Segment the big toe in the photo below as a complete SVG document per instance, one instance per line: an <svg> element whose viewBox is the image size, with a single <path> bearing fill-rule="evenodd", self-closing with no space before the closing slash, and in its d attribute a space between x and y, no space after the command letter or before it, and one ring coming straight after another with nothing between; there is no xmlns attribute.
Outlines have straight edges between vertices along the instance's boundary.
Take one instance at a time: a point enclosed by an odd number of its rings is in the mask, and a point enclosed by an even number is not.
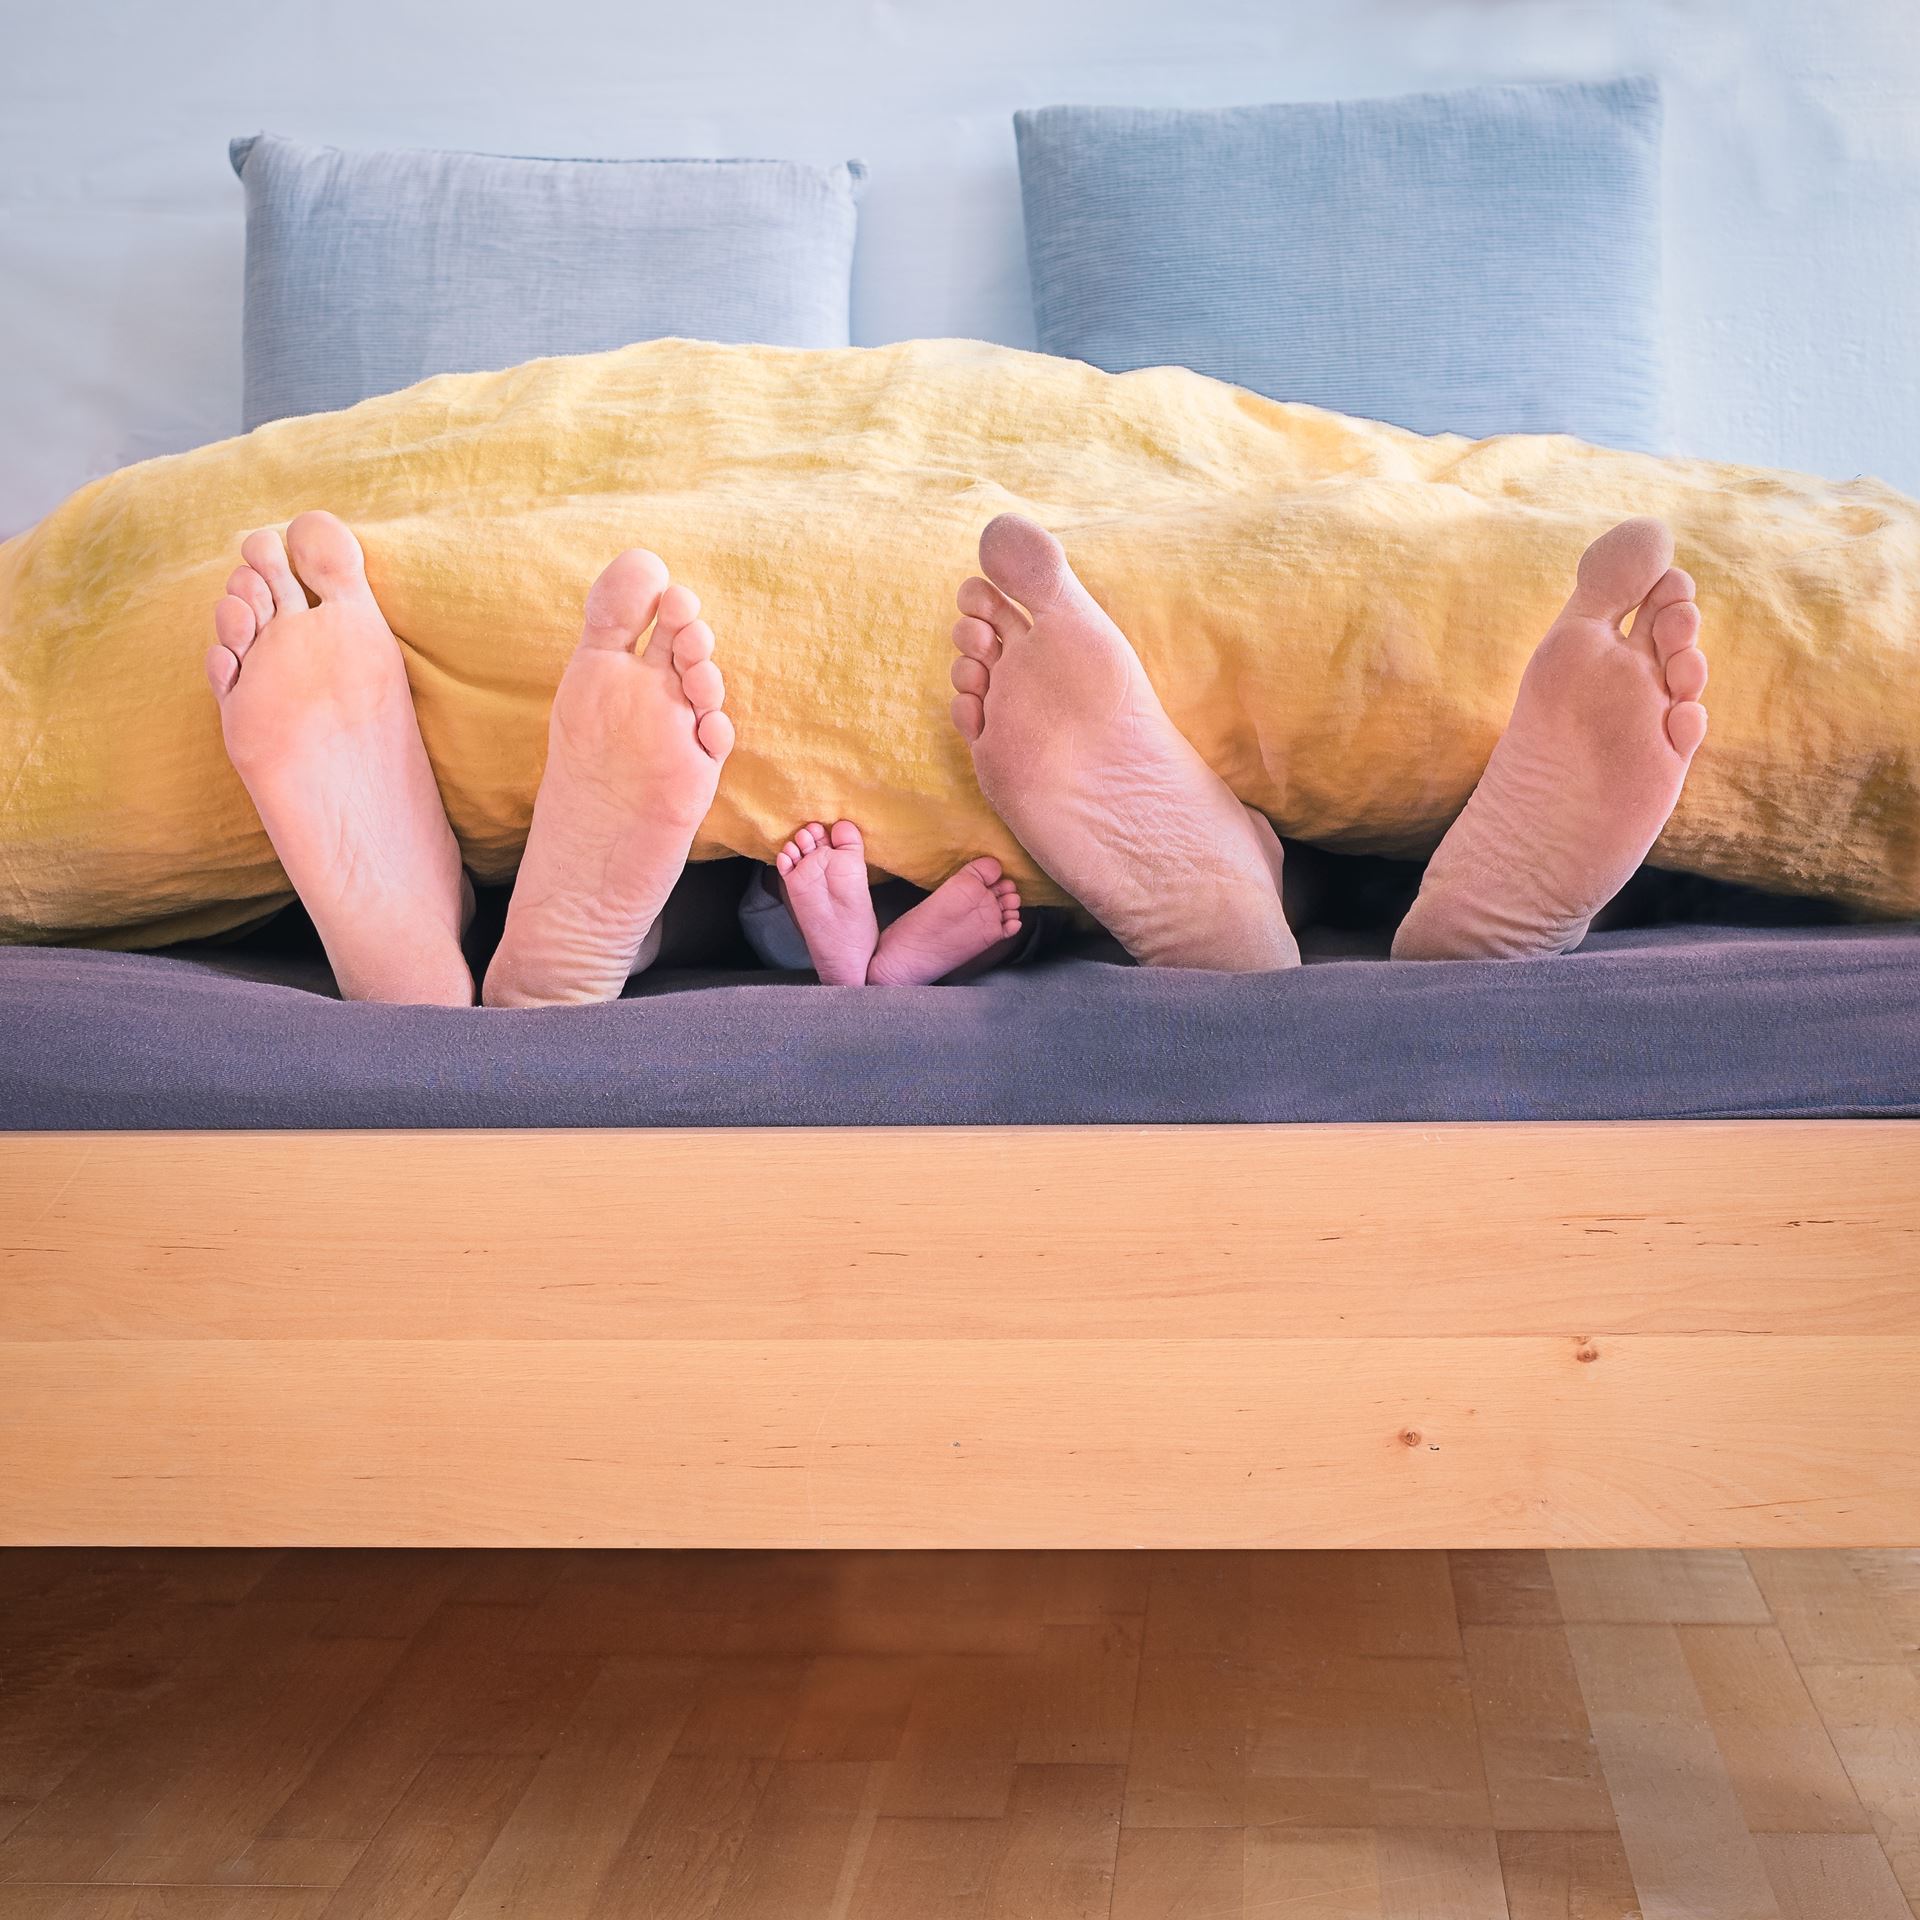
<svg viewBox="0 0 1920 1920"><path fill-rule="evenodd" d="M631 650L641 634L652 624L668 585L668 569L658 556L644 549L630 549L616 556L594 581L586 600L582 645L617 650Z"/></svg>
<svg viewBox="0 0 1920 1920"><path fill-rule="evenodd" d="M366 590L363 550L348 525L330 512L314 510L298 514L286 529L285 546L295 574L321 601L358 595Z"/></svg>
<svg viewBox="0 0 1920 1920"><path fill-rule="evenodd" d="M843 819L834 823L829 835L830 844L835 848L851 851L864 851L863 837L857 825L849 820Z"/></svg>
<svg viewBox="0 0 1920 1920"><path fill-rule="evenodd" d="M1642 603L1672 565L1674 545L1670 530L1656 517L1640 517L1622 522L1593 542L1580 559L1574 611L1617 623Z"/></svg>
<svg viewBox="0 0 1920 1920"><path fill-rule="evenodd" d="M979 546L981 567L990 582L1013 600L1036 612L1074 591L1078 586L1059 539L1035 522L1018 514L1004 513L990 522L981 535Z"/></svg>

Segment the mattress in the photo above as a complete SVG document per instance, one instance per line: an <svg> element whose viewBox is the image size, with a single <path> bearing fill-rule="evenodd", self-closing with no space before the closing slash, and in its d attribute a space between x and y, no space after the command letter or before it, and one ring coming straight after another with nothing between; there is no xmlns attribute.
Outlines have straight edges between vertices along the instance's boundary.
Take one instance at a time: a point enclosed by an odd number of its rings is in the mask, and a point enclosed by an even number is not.
<svg viewBox="0 0 1920 1920"><path fill-rule="evenodd" d="M349 1005L331 996L317 949L291 944L130 954L51 948L0 948L0 1126L15 1129L674 1127L1089 1124L1920 1116L1920 926L1753 926L1681 923L1597 933L1573 955L1523 963L1388 964L1378 934L1310 933L1307 965L1289 974L1226 976L1132 968L1110 945L1072 941L1033 963L968 985L902 990L824 989L803 976L715 964L661 968L610 1007L508 1013Z"/></svg>

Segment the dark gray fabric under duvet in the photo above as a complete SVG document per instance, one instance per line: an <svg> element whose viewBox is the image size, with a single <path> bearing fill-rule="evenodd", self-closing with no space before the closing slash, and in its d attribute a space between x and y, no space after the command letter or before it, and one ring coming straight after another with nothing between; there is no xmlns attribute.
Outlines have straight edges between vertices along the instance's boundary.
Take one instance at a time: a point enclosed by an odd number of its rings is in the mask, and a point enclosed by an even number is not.
<svg viewBox="0 0 1920 1920"><path fill-rule="evenodd" d="M52 949L0 949L0 1124L8 1128L335 1128L1143 1123L1920 1115L1920 928L1675 926L1595 936L1578 954L1535 963L1410 965L1324 957L1292 974L1236 977L1140 970L1081 953L998 974L972 986L899 991L826 989L773 973L662 973L613 1007L518 1014L350 1006L324 995L324 970L240 953L135 955Z"/></svg>

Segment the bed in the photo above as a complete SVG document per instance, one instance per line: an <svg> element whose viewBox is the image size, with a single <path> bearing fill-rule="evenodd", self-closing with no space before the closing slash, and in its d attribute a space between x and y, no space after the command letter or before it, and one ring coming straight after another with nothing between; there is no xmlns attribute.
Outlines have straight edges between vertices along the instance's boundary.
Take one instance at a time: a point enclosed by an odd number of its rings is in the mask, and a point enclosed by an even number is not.
<svg viewBox="0 0 1920 1920"><path fill-rule="evenodd" d="M1920 928L1678 923L1603 932L1576 955L1522 966L1388 967L1365 933L1310 934L1300 975L1235 981L1133 970L1096 942L968 987L863 994L740 969L725 951L655 975L610 1009L482 1017L341 1005L301 933L157 956L14 948L0 962L0 1378L0 1537L12 1541L720 1546L1892 1545L1914 1538L1918 1500L1909 1413L1919 1348Z"/></svg>
<svg viewBox="0 0 1920 1920"><path fill-rule="evenodd" d="M1517 967L1381 965L1383 917L1320 925L1298 975L1253 980L1142 973L1093 942L971 986L861 995L745 968L722 939L645 978L612 1008L493 1016L341 1005L296 920L242 944L148 954L0 949L0 1542L748 1547L1894 1546L1920 1539L1920 1459L1909 1417L1920 1352L1920 931L1720 901L1615 925L1576 954ZM1051 350L1205 365L1267 329L1290 392L1319 368L1329 403L1385 414L1384 377L1425 424L1562 427L1628 443L1651 427L1658 100L1627 83L1380 105L1383 155L1431 122L1453 155L1509 154L1500 176L1561 183L1498 242L1446 232L1467 191L1440 166L1412 200L1362 167L1323 187L1381 192L1379 207L1339 205L1340 298L1242 286L1201 343L1093 335L1153 318L1131 298L1090 309L1074 251L1154 277L1156 233L1198 247L1254 201L1200 115L1153 118L1211 202L1182 210L1176 166L1139 223L1111 204L1079 227L1078 181L1116 192L1132 175L1074 161L1084 140L1140 139L1138 124L1025 123L1028 220ZM311 347L314 378L359 377L358 353L413 355L385 378L518 357L442 331L518 311L510 288L451 314L411 267L457 257L444 156L430 156L374 276L390 333L310 337L333 306L272 282L328 246L250 251L248 416L354 399L274 396L253 348ZM1566 301L1579 389L1537 367L1469 367L1460 392L1390 328L1353 344L1355 303L1373 318L1563 281L1586 262L1606 292ZM844 323L856 176L811 189L780 273L810 275L837 248L837 290L781 282L782 311ZM357 215L296 205L309 176L336 190L340 158L238 142L253 223ZM622 223L669 177L582 168L565 193L622 195ZM632 316L596 307L526 350L588 345ZM1455 332L1467 357L1522 349L1475 303ZM636 255L621 270L636 287L716 282ZM685 330L771 339L765 306ZM1290 167L1321 151L1312 116L1280 127ZM568 290L558 269L540 287L544 326L560 326ZM1276 220L1321 217L1293 188L1264 202ZM698 168L673 193L730 190L740 176ZM361 188L383 196L408 157L382 155ZM495 219L495 164L460 220ZM671 206L668 235L729 228ZM553 175L524 200L553 228Z"/></svg>

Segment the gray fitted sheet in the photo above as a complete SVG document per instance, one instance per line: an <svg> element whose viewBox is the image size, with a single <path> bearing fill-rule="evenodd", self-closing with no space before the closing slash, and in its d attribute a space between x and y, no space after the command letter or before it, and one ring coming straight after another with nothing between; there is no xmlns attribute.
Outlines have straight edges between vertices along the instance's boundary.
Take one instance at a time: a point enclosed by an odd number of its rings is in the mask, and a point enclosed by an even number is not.
<svg viewBox="0 0 1920 1920"><path fill-rule="evenodd" d="M1238 977L1133 969L1096 946L960 986L904 990L829 989L767 971L661 971L612 1007L523 1013L370 1007L332 999L314 958L221 950L140 955L34 948L0 950L0 1126L15 1129L549 1127L1412 1121L1655 1117L1920 1116L1920 927L1723 927L1688 925L1595 935L1579 953L1534 963L1389 965L1350 936L1308 945L1314 961L1295 973Z"/></svg>

